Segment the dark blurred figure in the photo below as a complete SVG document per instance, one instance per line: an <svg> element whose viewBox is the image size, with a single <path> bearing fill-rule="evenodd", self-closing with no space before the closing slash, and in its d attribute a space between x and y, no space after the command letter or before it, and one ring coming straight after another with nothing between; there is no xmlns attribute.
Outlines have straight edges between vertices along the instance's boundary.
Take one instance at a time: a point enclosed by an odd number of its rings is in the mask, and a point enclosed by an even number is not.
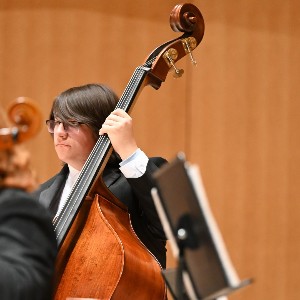
<svg viewBox="0 0 300 300"><path fill-rule="evenodd" d="M50 216L46 210L28 193L36 187L34 175L30 169L29 164L29 157L26 151L18 146L7 149L1 148L1 138L0 141L0 300L44 300L51 299L52 289L52 279L54 271L54 264L57 251L56 239Z"/></svg>

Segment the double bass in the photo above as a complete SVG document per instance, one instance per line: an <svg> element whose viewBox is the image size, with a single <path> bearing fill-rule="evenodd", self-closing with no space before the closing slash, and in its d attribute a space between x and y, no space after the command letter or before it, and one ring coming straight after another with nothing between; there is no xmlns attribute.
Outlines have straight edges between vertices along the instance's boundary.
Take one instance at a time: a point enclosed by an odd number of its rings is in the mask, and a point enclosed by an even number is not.
<svg viewBox="0 0 300 300"><path fill-rule="evenodd" d="M29 165L30 155L20 144L35 136L40 130L42 122L42 115L39 109L33 100L28 97L19 97L10 103L6 113L1 110L0 139L0 153L1 157L0 174L0 187L4 187L19 188L29 192L33 191L38 185L34 175Z"/></svg>
<svg viewBox="0 0 300 300"><path fill-rule="evenodd" d="M93 299L166 299L166 287L161 272L161 267L152 253L147 249L134 232L126 206L111 193L102 181L101 174L112 150L109 138L105 135L99 138L82 169L71 191L63 208L59 214L53 221L59 249L56 265L54 300L58 300L88 298ZM144 87L148 85L157 90L165 80L170 70L174 70L175 77L180 77L184 71L176 67L176 62L186 55L190 56L194 64L192 52L202 40L204 32L204 23L203 18L198 8L191 4L180 4L175 6L170 15L170 26L175 31L184 33L178 38L167 42L154 49L142 65L136 68L116 107L130 113L138 96Z"/></svg>

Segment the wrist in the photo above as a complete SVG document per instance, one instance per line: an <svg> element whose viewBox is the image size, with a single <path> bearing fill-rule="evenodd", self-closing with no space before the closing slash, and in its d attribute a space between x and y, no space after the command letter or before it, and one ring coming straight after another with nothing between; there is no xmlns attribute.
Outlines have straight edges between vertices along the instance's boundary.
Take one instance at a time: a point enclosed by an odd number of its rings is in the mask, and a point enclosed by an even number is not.
<svg viewBox="0 0 300 300"><path fill-rule="evenodd" d="M129 147L126 149L122 149L121 153L118 153L120 156L122 160L122 161L126 160L131 157L131 156L135 154L135 152L139 149L136 145L135 147Z"/></svg>

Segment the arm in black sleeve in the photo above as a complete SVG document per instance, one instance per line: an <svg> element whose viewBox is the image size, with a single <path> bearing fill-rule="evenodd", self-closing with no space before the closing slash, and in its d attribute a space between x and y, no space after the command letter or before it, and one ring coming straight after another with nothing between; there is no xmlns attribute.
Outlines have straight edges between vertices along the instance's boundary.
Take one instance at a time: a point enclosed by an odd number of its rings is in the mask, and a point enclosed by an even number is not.
<svg viewBox="0 0 300 300"><path fill-rule="evenodd" d="M134 194L139 201L139 205L140 213L144 215L147 221L149 228L157 237L162 239L166 239L162 226L155 207L151 193L151 189L153 188L154 184L152 177L153 173L164 164L168 162L164 159L159 157L154 157L149 159L147 166L146 171L141 177L137 178L127 178L128 181L132 188Z"/></svg>

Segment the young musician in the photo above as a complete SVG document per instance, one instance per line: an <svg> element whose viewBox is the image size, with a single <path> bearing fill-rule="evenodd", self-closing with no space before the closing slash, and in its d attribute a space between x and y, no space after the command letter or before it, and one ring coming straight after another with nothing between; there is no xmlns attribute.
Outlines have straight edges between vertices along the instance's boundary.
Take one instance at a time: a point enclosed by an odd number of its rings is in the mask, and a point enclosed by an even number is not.
<svg viewBox="0 0 300 300"><path fill-rule="evenodd" d="M132 119L124 110L118 109L114 110L119 99L112 90L103 84L88 84L71 88L58 95L54 101L47 124L48 130L52 136L55 149L58 157L64 164L60 172L46 182L42 184L37 194L40 202L50 210L53 216L59 214L83 166L100 135L107 134L113 146L113 152L102 174L105 184L114 195L127 206L133 228L138 237L155 257L164 269L166 265L166 239L150 193L152 187L151 174L167 161L159 157L150 158L139 148L134 137Z"/></svg>

